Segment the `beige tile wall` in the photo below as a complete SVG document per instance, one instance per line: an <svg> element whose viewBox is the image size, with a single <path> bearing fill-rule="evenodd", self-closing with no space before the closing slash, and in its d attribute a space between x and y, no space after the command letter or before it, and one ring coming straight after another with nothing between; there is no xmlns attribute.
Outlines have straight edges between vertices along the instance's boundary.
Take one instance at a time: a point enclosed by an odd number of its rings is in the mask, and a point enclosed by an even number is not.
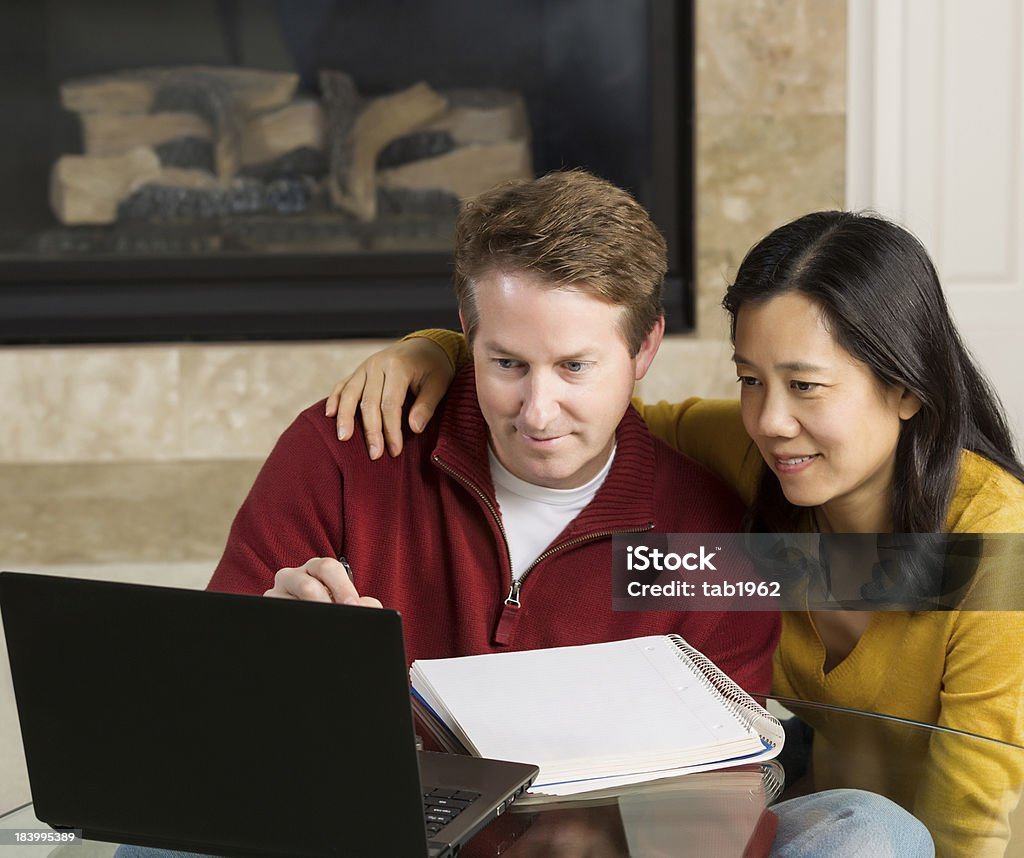
<svg viewBox="0 0 1024 858"><path fill-rule="evenodd" d="M30 568L198 586L219 555L231 517L273 441L299 409L325 395L331 384L379 344L370 340L330 343L0 348L0 568ZM719 297L747 247L771 228L806 211L842 205L845 169L844 145L846 6L844 0L698 0L697 209L698 330L695 335L669 337L640 392L647 399L736 395ZM0 810L26 799L28 794L10 707L9 679L0 677Z"/></svg>

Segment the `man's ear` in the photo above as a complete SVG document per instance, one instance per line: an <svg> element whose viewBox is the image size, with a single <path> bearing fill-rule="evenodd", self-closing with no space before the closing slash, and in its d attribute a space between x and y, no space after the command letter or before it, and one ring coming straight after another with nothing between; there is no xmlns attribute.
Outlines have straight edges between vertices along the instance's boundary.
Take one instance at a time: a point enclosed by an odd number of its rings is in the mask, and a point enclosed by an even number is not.
<svg viewBox="0 0 1024 858"><path fill-rule="evenodd" d="M665 327L665 320L662 315L656 322L642 342L634 360L635 370L635 380L640 380L645 376L658 351L664 335Z"/></svg>

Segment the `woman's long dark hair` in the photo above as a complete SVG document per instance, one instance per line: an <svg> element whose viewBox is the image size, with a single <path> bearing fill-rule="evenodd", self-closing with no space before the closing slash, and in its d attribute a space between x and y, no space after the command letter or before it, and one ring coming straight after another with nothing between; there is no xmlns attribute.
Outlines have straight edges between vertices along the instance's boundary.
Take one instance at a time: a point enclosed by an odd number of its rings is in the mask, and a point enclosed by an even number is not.
<svg viewBox="0 0 1024 858"><path fill-rule="evenodd" d="M738 312L745 303L761 303L786 292L798 292L819 303L835 340L886 384L903 386L923 403L918 413L902 424L896 453L891 512L894 533L944 533L963 448L982 455L1024 482L1024 469L1018 459L1000 402L966 350L951 318L934 266L922 244L907 230L876 215L837 211L823 211L803 216L771 232L748 252L722 302L731 317L731 332L734 339ZM753 528L789 532L797 530L803 510L786 501L777 478L765 467L751 512Z"/></svg>

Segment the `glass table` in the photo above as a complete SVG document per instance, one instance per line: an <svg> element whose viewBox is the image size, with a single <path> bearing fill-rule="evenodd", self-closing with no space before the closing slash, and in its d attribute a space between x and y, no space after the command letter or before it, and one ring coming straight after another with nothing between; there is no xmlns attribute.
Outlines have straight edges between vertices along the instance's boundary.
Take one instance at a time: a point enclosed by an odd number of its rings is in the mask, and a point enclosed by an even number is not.
<svg viewBox="0 0 1024 858"><path fill-rule="evenodd" d="M519 802L474 839L460 854L464 858L487 858L498 855L526 858L582 856L605 858L695 855L723 857L766 854L775 825L770 806L781 800L833 787L864 785L907 762L881 757L879 749L900 745L926 751L914 770L903 771L897 780L925 784L930 793L918 807L932 810L933 818L926 820L939 846L939 856L1024 856L1024 809L1016 805L1024 780L1024 747L907 720L776 697L768 697L795 713L815 711L815 719L825 716L834 722L829 734L849 737L844 749L827 748L840 756L830 761L848 775L845 783L825 782L815 777L813 756L805 772L792 736L783 759L790 770L788 779L779 760L763 766L742 766L624 788L612 793L572 799ZM75 845L13 843L12 831L50 831L26 805L0 816L0 857L110 858L116 846L89 840ZM942 796L943 780L927 773L928 767L949 772L949 795ZM959 818L970 817L970 832L965 832ZM948 813L933 816L939 807L948 807Z"/></svg>
<svg viewBox="0 0 1024 858"><path fill-rule="evenodd" d="M601 856L669 854L684 829L690 843L703 844L696 852L703 855L742 856L749 842L757 836L767 846L775 829L772 818L763 814L776 782L781 788L781 768L778 764L701 773L641 787L619 789L615 794L581 800L516 805L484 830L460 852L460 858L502 855L523 856L586 855ZM41 837L61 835L37 820L29 804L0 817L0 857L46 858L111 858L117 845L84 839L72 846L48 841L11 843L15 831L20 835L37 832Z"/></svg>

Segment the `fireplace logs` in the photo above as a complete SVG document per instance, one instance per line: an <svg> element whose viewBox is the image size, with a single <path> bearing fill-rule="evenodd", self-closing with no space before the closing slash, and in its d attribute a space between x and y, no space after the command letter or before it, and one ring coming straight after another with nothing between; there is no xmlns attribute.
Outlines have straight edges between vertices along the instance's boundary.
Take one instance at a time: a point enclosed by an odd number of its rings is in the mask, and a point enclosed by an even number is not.
<svg viewBox="0 0 1024 858"><path fill-rule="evenodd" d="M277 249L301 250L328 246L372 248L410 241L413 247L445 246L459 202L499 182L533 176L529 124L522 96L514 92L466 89L438 92L424 82L393 92L370 96L359 93L351 76L336 70L320 71L320 98L296 94L297 76L251 69L187 66L136 70L66 82L61 88L62 105L79 115L84 152L63 155L51 172L51 207L64 226L108 226L116 235L83 230L80 239L104 245L145 242L145 227L217 233L217 247L249 246L258 239ZM288 219L289 227L274 228L275 219Z"/></svg>

